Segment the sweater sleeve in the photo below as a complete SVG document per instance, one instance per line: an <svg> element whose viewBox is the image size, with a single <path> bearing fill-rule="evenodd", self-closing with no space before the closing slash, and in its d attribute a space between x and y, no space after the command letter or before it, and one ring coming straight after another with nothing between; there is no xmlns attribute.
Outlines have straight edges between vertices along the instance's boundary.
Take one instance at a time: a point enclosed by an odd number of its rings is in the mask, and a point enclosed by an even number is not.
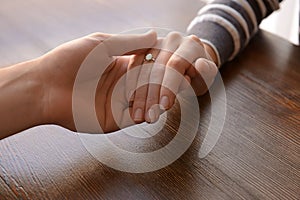
<svg viewBox="0 0 300 200"><path fill-rule="evenodd" d="M231 60L246 46L253 35L257 32L258 26L262 20L275 10L279 9L279 3L282 0L215 0L202 8L198 13L198 14L190 24L187 30L188 34L193 34L197 36L205 43L210 45L214 50L216 52L219 66L220 66L226 62Z"/></svg>

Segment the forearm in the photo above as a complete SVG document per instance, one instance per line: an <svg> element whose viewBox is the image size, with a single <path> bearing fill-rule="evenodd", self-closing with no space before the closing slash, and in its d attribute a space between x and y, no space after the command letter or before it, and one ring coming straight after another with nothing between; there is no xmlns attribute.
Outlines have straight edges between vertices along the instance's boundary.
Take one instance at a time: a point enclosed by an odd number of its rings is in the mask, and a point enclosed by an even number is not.
<svg viewBox="0 0 300 200"><path fill-rule="evenodd" d="M215 52L218 62L219 67L226 62L231 60L246 46L253 35L257 32L258 26L262 20L275 10L279 8L279 4L280 0L259 1L253 0L246 1L220 0L216 0L202 8L199 12L197 17L193 20L188 28L188 33L196 35L208 46L210 46Z"/></svg>
<svg viewBox="0 0 300 200"><path fill-rule="evenodd" d="M22 63L6 68L0 69L0 139L7 137L13 134L33 126L38 125L45 123L45 120L43 116L43 86L41 83L37 68L39 60L35 60L23 63Z"/></svg>

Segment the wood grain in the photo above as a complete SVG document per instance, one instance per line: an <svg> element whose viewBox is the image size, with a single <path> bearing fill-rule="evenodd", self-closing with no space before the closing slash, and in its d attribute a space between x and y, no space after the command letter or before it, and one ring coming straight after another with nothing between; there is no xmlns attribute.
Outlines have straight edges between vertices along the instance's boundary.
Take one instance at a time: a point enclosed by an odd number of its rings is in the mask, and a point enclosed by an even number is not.
<svg viewBox="0 0 300 200"><path fill-rule="evenodd" d="M189 149L177 160L167 167L151 173L137 174L126 173L109 168L92 157L75 134L58 126L44 126L36 127L0 141L0 199L300 199L300 63L300 48L266 32L259 32L244 51L232 62L226 64L221 70L226 89L227 101L227 109L225 125L218 143L210 154L204 160L198 157L199 149L210 121L211 111L210 98L208 94L198 99L201 115L197 136ZM201 6L198 0L180 1L169 0L163 1L154 0L150 6L146 6L145 1L98 0L88 1L63 1L53 0L49 2L34 0L23 1L16 0L0 2L0 65L2 66L39 56L62 42L96 31L109 32L118 32L142 26L160 26L183 31ZM179 108L175 107L168 116L168 122L160 134L148 140L137 140L120 133L116 137L119 146L129 151L147 152L165 145L174 137L180 118Z"/></svg>

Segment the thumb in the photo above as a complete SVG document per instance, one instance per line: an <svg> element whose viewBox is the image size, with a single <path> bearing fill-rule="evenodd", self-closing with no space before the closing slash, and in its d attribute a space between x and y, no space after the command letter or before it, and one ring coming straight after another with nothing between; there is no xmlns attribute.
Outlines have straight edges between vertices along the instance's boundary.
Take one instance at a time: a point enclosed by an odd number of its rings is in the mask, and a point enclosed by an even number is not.
<svg viewBox="0 0 300 200"><path fill-rule="evenodd" d="M132 53L138 51L136 50L152 48L155 44L157 40L157 33L152 30L148 32L143 34L137 34L119 35L121 34L114 35L103 41L103 45L105 45L105 47L109 56L119 56Z"/></svg>

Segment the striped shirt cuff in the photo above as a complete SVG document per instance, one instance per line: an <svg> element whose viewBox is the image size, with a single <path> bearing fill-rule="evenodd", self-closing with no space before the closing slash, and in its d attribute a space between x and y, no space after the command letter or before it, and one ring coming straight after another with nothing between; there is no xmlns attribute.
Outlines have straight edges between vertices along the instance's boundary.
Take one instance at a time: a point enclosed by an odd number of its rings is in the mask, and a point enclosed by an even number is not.
<svg viewBox="0 0 300 200"><path fill-rule="evenodd" d="M253 35L257 32L258 26L263 19L275 10L279 8L279 4L280 0L216 0L202 8L198 13L198 15L190 24L187 30L188 34L192 34L196 35L204 42L210 45L216 52L218 59L218 64L221 65L227 61L232 60L247 44Z"/></svg>

